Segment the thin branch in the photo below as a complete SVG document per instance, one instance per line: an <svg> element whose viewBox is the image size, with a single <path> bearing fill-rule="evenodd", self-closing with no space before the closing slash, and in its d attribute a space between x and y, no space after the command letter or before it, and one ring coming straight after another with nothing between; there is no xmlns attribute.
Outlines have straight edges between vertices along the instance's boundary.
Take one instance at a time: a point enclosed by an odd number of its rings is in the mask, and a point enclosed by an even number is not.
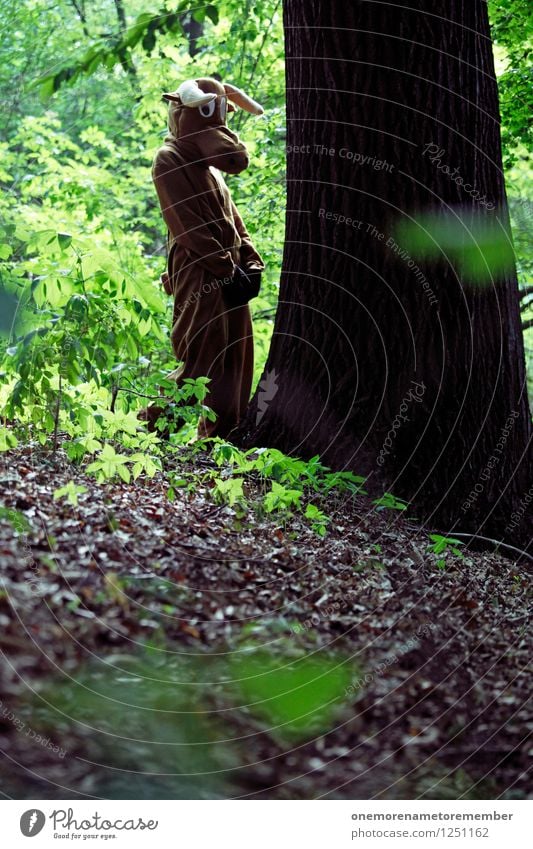
<svg viewBox="0 0 533 849"><path fill-rule="evenodd" d="M271 317L275 316L276 310L276 306L271 308L263 309L253 313L253 318L257 319Z"/></svg>
<svg viewBox="0 0 533 849"><path fill-rule="evenodd" d="M59 381L58 392L54 416L53 446L53 452L57 451L58 444L58 440L59 422L61 406L62 390L62 375L60 370L59 372Z"/></svg>
<svg viewBox="0 0 533 849"><path fill-rule="evenodd" d="M87 27L87 21L84 4L83 0L70 0L71 4L75 10L81 22L83 31L86 37L91 38L89 31Z"/></svg>
<svg viewBox="0 0 533 849"><path fill-rule="evenodd" d="M203 36L204 32L203 24L195 20L191 13L187 12L180 16L180 21L183 31L187 37L189 54L192 58L201 51L198 45L199 39Z"/></svg>
<svg viewBox="0 0 533 849"><path fill-rule="evenodd" d="M263 49L273 25L274 18L281 4L281 0L278 0L265 31L251 71L248 83L248 88L251 92L251 87L257 66L262 55Z"/></svg>
<svg viewBox="0 0 533 849"><path fill-rule="evenodd" d="M127 24L125 11L123 3L123 0L114 0L117 15L121 29L121 35L127 28Z"/></svg>
<svg viewBox="0 0 533 849"><path fill-rule="evenodd" d="M119 388L117 385L114 385L112 389L111 396L110 410L113 414L115 411L115 406Z"/></svg>
<svg viewBox="0 0 533 849"><path fill-rule="evenodd" d="M171 400L163 395L150 395L138 392L138 391L126 388L127 387L117 386L119 387L114 387L113 392L115 396L120 391L121 391L151 400L156 400L160 401Z"/></svg>

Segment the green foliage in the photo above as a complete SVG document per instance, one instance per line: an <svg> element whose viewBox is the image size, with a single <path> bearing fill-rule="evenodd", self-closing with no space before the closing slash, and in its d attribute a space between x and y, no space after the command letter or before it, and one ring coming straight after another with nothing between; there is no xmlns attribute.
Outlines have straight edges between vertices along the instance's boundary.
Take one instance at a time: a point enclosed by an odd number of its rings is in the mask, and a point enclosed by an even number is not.
<svg viewBox="0 0 533 849"><path fill-rule="evenodd" d="M55 490L53 494L54 501L65 497L70 505L77 506L78 504L79 495L84 494L88 489L84 486L75 484L75 482L71 480L68 484Z"/></svg>
<svg viewBox="0 0 533 849"><path fill-rule="evenodd" d="M92 75L102 67L111 72L116 65L120 65L127 71L132 68L132 52L138 45L149 55L154 48L158 37L165 33L172 34L180 33L184 36L183 17L191 5L187 0L178 4L175 12L170 12L163 8L157 14L143 13L138 16L133 24L125 30L110 35L99 42L94 42L81 56L76 56L56 67L52 73L39 77L33 84L39 88L41 96L45 101L65 83L75 83L81 74ZM202 11L216 22L218 15L216 7L207 5Z"/></svg>
<svg viewBox="0 0 533 849"><path fill-rule="evenodd" d="M86 468L88 473L94 472L99 483L112 479L116 474L129 484L131 477L127 464L131 461L129 456L117 454L112 445L106 444L99 453L98 458Z"/></svg>
<svg viewBox="0 0 533 849"><path fill-rule="evenodd" d="M435 561L437 568L444 571L446 564L446 555L450 553L462 559L464 553L457 547L465 544L459 540L436 534L430 534L429 537L431 543L427 548L427 552L435 556ZM445 555L443 557L438 555Z"/></svg>
<svg viewBox="0 0 533 849"><path fill-rule="evenodd" d="M113 479L116 475L128 484L133 477L134 481L143 471L149 477L153 477L157 471L161 469L161 461L156 457L141 453L126 454L118 454L113 446L107 442L98 454L96 459L87 467L86 472L95 474L98 484ZM131 465L133 469L127 467Z"/></svg>
<svg viewBox="0 0 533 849"><path fill-rule="evenodd" d="M7 508L0 505L0 520L3 519L8 521L17 533L24 533L31 530L31 525L24 513L14 508Z"/></svg>
<svg viewBox="0 0 533 849"><path fill-rule="evenodd" d="M385 492L382 496L372 502L377 508L379 510L388 509L400 511L406 510L408 505L404 502L388 492Z"/></svg>
<svg viewBox="0 0 533 849"><path fill-rule="evenodd" d="M263 503L265 511L269 513L280 510L287 511L293 506L299 508L302 495L302 490L290 489L272 480L271 491L265 497Z"/></svg>
<svg viewBox="0 0 533 849"><path fill-rule="evenodd" d="M162 3L160 9L147 11L140 0L125 0L126 29L113 4L91 4L81 20L72 2L61 0L52 8L43 0L11 6L0 0L0 16L11 23L0 31L0 87L4 104L0 150L0 296L5 344L0 349L2 376L0 410L17 429L1 432L0 451L15 446L18 434L57 446L59 433L68 434L67 455L76 461L102 450L103 441L113 439L119 455L134 450L132 429L114 429L104 413L133 414L163 390L169 398L159 423L160 433L179 432L184 441L192 436L198 416L214 417L198 394L184 392L178 399L164 377L174 366L169 337L171 305L158 280L164 267L165 231L150 176L151 160L165 133L166 107L161 104L160 93L189 76L217 74L265 101L266 115L254 120L241 111L230 119L246 140L252 155L252 167L242 176L230 179L232 192L267 263L262 294L255 302L256 381L265 361L272 330L283 238L284 176L283 51L281 33L281 4L273 0L248 5L245 19L240 5L229 0L214 4ZM203 25L193 68L184 28L192 15ZM13 82L5 67L24 80L26 96L11 100ZM38 91L47 96L46 105L40 102Z"/></svg>
<svg viewBox="0 0 533 849"><path fill-rule="evenodd" d="M530 58L533 41L533 25L531 4L526 0L489 0L489 12L493 41L502 66L498 78L499 93L502 118L502 141L505 167L510 167L516 159L516 149L523 147L531 151L533 139L531 116L533 109L533 76Z"/></svg>
<svg viewBox="0 0 533 849"><path fill-rule="evenodd" d="M13 294L4 290L0 279L0 334L10 334L12 330L17 314L17 310L18 304L17 300Z"/></svg>
<svg viewBox="0 0 533 849"><path fill-rule="evenodd" d="M279 515L289 519L295 513L306 519L315 533L322 537L326 535L330 517L309 499L313 496L323 501L333 492L350 498L367 494L363 486L365 478L348 471L332 472L321 463L318 454L307 461L286 455L276 449L251 449L243 452L231 444L218 440L212 440L212 457L217 465L224 468L224 478L216 477L213 495L217 501L246 504L242 496L243 479L248 478L260 484L265 490L260 506L265 513ZM386 493L372 503L379 509L406 510L408 505L390 493ZM233 492L231 480L237 481L238 485ZM188 486L194 486L191 479ZM186 478L181 485L186 485Z"/></svg>
<svg viewBox="0 0 533 849"><path fill-rule="evenodd" d="M219 797L222 792L229 792L227 770L235 766L235 757L222 742L226 735L215 710L210 709L208 686L198 686L210 674L220 673L222 664L215 657L211 671L209 658L189 661L185 658L179 659L169 646L162 658L156 650L133 653L114 653L113 659L81 668L74 678L55 680L47 683L41 698L29 695L19 709L27 724L43 733L52 731L74 745L88 745L95 764L106 762L105 770L95 766L92 775L98 793L108 798L125 798L133 791L138 798L194 798ZM106 582L106 592L117 605L124 602L124 591L116 576ZM83 727L92 728L89 742L84 738Z"/></svg>
<svg viewBox="0 0 533 849"><path fill-rule="evenodd" d="M152 396L156 406L161 407L161 412L155 423L156 432L175 442L186 442L196 434L197 425L200 418L211 421L216 421L216 415L204 402L208 392L209 378L202 377L195 379L187 378L180 382L180 386L178 390L174 381L161 375L157 382L160 390L166 389L166 395ZM173 435L179 438L172 440Z"/></svg>
<svg viewBox="0 0 533 849"><path fill-rule="evenodd" d="M213 491L213 496L216 502L221 503L227 503L230 507L238 503L242 504L245 500L243 489L243 479L230 477L228 480L217 479Z"/></svg>
<svg viewBox="0 0 533 849"><path fill-rule="evenodd" d="M304 514L306 519L310 520L312 529L320 536L325 536L327 531L327 526L330 520L328 516L319 509L316 505L309 503L307 506Z"/></svg>
<svg viewBox="0 0 533 849"><path fill-rule="evenodd" d="M430 534L429 537L432 541L432 544L428 547L428 551L438 555L448 550L458 556L462 556L461 551L456 547L463 545L461 541L454 538L450 538L437 534Z"/></svg>
<svg viewBox="0 0 533 849"><path fill-rule="evenodd" d="M17 446L18 441L15 435L12 431L5 427L0 427L0 452L7 451Z"/></svg>

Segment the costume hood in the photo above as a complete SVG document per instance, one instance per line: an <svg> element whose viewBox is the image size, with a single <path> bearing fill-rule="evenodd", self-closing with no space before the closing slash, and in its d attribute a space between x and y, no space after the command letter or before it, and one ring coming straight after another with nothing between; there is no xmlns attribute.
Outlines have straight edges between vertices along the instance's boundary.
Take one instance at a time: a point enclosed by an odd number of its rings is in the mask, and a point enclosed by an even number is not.
<svg viewBox="0 0 533 849"><path fill-rule="evenodd" d="M226 124L227 111L234 111L233 103L253 114L259 115L263 113L262 107L251 98L239 89L229 84L224 84L210 78L201 78L196 80L188 80L181 84L176 91L163 93L163 98L169 102L169 136L164 140L186 160L206 167L213 166L227 174L238 174L248 167L249 157L245 146Z"/></svg>

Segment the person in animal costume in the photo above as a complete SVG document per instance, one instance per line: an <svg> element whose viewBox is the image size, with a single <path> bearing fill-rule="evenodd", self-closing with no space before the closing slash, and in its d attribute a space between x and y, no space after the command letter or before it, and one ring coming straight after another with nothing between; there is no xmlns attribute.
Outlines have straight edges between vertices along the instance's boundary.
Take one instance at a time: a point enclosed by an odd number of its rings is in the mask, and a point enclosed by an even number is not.
<svg viewBox="0 0 533 849"><path fill-rule="evenodd" d="M180 385L185 378L210 377L206 403L216 413L216 422L200 419L198 435L226 437L238 423L249 401L253 371L253 333L248 300L258 292L264 264L245 227L221 173L238 174L249 166L249 157L245 146L226 124L227 111L234 111L233 104L255 115L263 114L262 107L236 87L207 78L183 82L176 91L162 94L169 105L169 134L155 156L152 173L164 220L168 229L168 267L162 279L166 292L174 296L173 324L171 338L174 353L182 365L169 375Z"/></svg>

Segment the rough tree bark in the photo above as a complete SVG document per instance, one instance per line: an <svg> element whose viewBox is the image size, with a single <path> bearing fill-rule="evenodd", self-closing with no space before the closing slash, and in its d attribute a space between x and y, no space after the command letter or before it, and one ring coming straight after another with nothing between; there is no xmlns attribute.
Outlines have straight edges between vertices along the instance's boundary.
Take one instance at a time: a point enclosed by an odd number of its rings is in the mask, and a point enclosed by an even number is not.
<svg viewBox="0 0 533 849"><path fill-rule="evenodd" d="M417 516L433 526L525 539L525 519L510 533L511 514L522 507L531 479L530 427L516 275L512 267L487 286L472 286L446 256L431 265L395 249L397 226L430 210L454 217L459 207L510 232L502 170L497 92L486 3L481 0L413 0L402 6L378 0L287 0L284 11L287 67L287 204L286 237L279 305L272 344L263 378L239 433L243 445L270 445L305 457L318 452L329 465L369 474L371 483L412 501Z"/></svg>

